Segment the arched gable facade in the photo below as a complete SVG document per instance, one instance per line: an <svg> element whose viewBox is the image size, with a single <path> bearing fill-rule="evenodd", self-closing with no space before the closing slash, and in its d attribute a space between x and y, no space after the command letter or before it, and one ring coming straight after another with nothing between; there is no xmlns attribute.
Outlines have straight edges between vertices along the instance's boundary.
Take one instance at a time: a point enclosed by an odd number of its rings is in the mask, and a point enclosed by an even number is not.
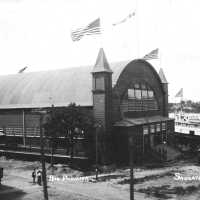
<svg viewBox="0 0 200 200"><path fill-rule="evenodd" d="M133 140L134 155L135 161L142 161L149 152L153 152L158 154L158 145L161 152L163 159L167 159L167 152L164 150L166 146L170 144L173 138L174 126L173 120L168 118L168 87L167 83L162 81L159 75L155 70L152 65L144 60L138 59L130 62L123 68L113 88L112 99L112 111L113 135L115 146L116 159L120 162L127 162L129 159L130 145L129 140Z"/></svg>
<svg viewBox="0 0 200 200"><path fill-rule="evenodd" d="M131 117L133 118L138 117L158 115L164 115L164 111L166 106L165 103L165 92L163 87L159 76L153 67L147 62L143 60L138 59L131 62L126 65L120 75L113 89L113 118L114 122L119 120L125 117Z"/></svg>

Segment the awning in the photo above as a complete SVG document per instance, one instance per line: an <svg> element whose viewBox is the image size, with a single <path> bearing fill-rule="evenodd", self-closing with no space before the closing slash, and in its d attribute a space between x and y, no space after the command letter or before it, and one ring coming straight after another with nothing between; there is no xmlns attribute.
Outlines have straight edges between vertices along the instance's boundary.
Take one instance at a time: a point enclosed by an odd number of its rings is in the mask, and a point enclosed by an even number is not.
<svg viewBox="0 0 200 200"><path fill-rule="evenodd" d="M157 122L164 122L169 121L174 119L172 119L167 117L161 116L150 116L150 117L134 118L124 118L124 119L120 121L115 123L114 126L121 127L130 127L140 125L152 123Z"/></svg>

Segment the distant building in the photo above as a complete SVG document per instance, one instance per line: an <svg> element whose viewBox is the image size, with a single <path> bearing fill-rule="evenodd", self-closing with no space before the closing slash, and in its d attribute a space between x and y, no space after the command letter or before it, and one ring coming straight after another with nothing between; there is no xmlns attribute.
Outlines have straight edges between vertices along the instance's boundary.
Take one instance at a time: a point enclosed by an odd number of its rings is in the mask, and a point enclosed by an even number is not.
<svg viewBox="0 0 200 200"><path fill-rule="evenodd" d="M82 107L88 112L92 113L97 123L102 126L102 131L106 134L112 134L115 151L119 160L128 159L128 137L133 137L138 155L144 154L155 146L164 142L168 142L174 131L174 121L168 118L168 84L162 69L158 74L149 62L139 59L125 62L109 63L106 58L104 51L100 49L95 66L72 68L57 70L17 74L13 75L0 76L0 129L9 137L13 137L18 138L19 143L28 146L34 146L38 144L39 128L39 116L34 114L33 110L39 108L49 109L53 106L58 107L64 107L69 105L69 103L73 102ZM79 154L77 149L77 155Z"/></svg>

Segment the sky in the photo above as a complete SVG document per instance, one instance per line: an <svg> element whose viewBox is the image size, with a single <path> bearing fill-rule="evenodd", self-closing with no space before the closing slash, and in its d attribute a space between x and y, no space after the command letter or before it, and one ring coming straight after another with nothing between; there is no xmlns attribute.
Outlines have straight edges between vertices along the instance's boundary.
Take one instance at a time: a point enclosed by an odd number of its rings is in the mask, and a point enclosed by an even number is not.
<svg viewBox="0 0 200 200"><path fill-rule="evenodd" d="M154 66L157 71L162 67L169 83L169 102L178 101L174 96L182 87L184 92L184 99L196 101L200 101L200 11L200 0L194 0L111 0L24 0L0 0L0 75L9 74L14 74L24 67L29 66L25 72L39 71L89 65L94 65L95 63L99 48L103 47L106 55L109 62L111 62L141 58L146 54L159 47L159 59L148 61ZM99 17L101 21L102 34L94 36L86 36L77 42L73 42L71 38L71 31L86 25ZM123 23L116 26L111 25L118 22L126 17L135 11L135 16Z"/></svg>

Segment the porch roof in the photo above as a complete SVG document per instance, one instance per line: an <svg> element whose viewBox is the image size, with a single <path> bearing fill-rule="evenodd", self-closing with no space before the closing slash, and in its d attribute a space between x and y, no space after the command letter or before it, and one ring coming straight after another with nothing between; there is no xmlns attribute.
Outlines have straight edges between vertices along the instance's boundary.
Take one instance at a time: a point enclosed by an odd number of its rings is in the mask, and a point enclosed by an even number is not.
<svg viewBox="0 0 200 200"><path fill-rule="evenodd" d="M121 127L130 127L140 125L152 123L157 122L163 122L173 120L173 119L166 117L158 115L159 116L153 116L138 118L124 118L124 119L120 121L115 123L114 126Z"/></svg>

